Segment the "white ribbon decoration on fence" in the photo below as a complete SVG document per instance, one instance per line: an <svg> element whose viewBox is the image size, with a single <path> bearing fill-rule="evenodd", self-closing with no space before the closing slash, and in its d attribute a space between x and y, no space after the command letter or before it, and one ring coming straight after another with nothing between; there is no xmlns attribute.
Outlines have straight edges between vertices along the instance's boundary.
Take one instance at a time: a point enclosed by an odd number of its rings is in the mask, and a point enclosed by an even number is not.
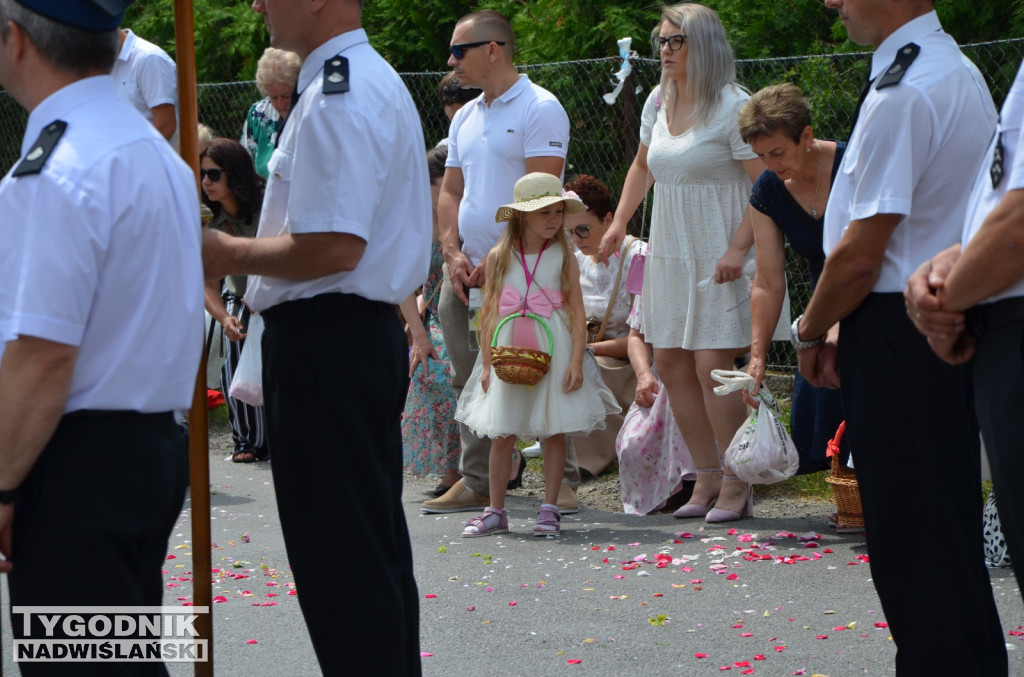
<svg viewBox="0 0 1024 677"><path fill-rule="evenodd" d="M619 52L622 62L619 71L613 74L614 78L612 82L617 83L613 91L603 95L604 101L609 105L614 104L623 87L625 81L632 71L632 67L628 59L637 56L635 51L631 51L631 37L625 37L617 41Z"/></svg>

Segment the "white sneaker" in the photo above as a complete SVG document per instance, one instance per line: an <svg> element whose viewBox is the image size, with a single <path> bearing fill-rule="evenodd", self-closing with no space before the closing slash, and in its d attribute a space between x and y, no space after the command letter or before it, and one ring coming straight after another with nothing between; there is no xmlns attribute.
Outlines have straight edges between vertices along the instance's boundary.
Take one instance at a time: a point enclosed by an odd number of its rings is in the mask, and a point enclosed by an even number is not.
<svg viewBox="0 0 1024 677"><path fill-rule="evenodd" d="M521 450L522 455L527 458L536 458L542 456L542 452L540 442L538 441L532 445Z"/></svg>

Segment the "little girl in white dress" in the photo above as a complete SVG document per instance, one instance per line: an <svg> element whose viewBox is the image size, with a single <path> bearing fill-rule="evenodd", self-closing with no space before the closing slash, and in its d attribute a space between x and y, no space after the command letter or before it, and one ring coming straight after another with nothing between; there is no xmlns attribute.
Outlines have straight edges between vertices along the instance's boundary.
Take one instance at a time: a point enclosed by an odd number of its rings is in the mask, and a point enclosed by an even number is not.
<svg viewBox="0 0 1024 677"><path fill-rule="evenodd" d="M563 228L563 213L583 213L587 208L576 196L563 194L559 178L545 173L530 173L515 183L514 203L499 208L495 221L508 221L508 226L487 258L481 337L492 337L501 320L510 315L518 316L499 328L496 345L538 348L552 354L549 372L534 386L505 383L494 374L489 346L483 345L476 364L465 386L454 417L480 436L491 438L489 482L490 505L481 516L468 521L462 536L475 537L508 532L508 518L504 505L512 451L518 437L545 439L544 469L545 495L533 533L538 536L558 535L561 516L555 504L565 465L565 435L603 429L605 416L620 410L611 391L601 381L598 365L592 356L585 355L586 321L579 280L579 270ZM525 312L541 317L544 323L524 316Z"/></svg>

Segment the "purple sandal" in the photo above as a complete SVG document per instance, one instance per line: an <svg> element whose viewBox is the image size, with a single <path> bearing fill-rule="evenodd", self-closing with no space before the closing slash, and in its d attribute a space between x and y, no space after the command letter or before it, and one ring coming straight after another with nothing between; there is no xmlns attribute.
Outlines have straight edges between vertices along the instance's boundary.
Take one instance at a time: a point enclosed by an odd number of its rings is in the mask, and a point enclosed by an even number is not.
<svg viewBox="0 0 1024 677"><path fill-rule="evenodd" d="M509 533L507 511L505 510L499 510L488 507L481 516L472 519L468 521L462 533L462 537L470 538L487 536L495 534Z"/></svg>
<svg viewBox="0 0 1024 677"><path fill-rule="evenodd" d="M533 532L535 536L542 537L560 534L560 521L562 516L557 507L549 504L543 504L540 508Z"/></svg>

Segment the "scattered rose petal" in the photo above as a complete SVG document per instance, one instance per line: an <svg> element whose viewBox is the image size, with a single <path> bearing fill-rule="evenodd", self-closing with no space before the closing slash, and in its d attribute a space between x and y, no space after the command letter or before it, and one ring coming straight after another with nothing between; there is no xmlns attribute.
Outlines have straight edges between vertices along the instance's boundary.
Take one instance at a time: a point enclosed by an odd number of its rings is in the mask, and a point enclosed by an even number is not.
<svg viewBox="0 0 1024 677"><path fill-rule="evenodd" d="M219 596L215 596L212 600L213 603L223 603L228 601L226 597L222 595L217 595Z"/></svg>
<svg viewBox="0 0 1024 677"><path fill-rule="evenodd" d="M437 598L437 595L435 594L426 594L423 596L427 599L430 599Z"/></svg>
<svg viewBox="0 0 1024 677"><path fill-rule="evenodd" d="M511 601L507 604L510 606L517 606L518 604L519 603L515 601Z"/></svg>
<svg viewBox="0 0 1024 677"><path fill-rule="evenodd" d="M739 637L743 637L745 638L754 636L753 633L741 633L740 632Z"/></svg>
<svg viewBox="0 0 1024 677"><path fill-rule="evenodd" d="M251 640L247 640L246 644L258 644L258 640L256 639L249 639Z"/></svg>
<svg viewBox="0 0 1024 677"><path fill-rule="evenodd" d="M476 607L474 606L470 606L465 609L468 611L475 611L476 609Z"/></svg>
<svg viewBox="0 0 1024 677"><path fill-rule="evenodd" d="M694 656L697 659L704 659L708 657L708 654L704 653L695 653Z"/></svg>
<svg viewBox="0 0 1024 677"><path fill-rule="evenodd" d="M429 657L433 656L433 654L429 652L421 651L420 656L423 657Z"/></svg>
<svg viewBox="0 0 1024 677"><path fill-rule="evenodd" d="M579 659L567 659L567 664L581 664L583 660Z"/></svg>
<svg viewBox="0 0 1024 677"><path fill-rule="evenodd" d="M758 661L762 661L766 660L766 657L762 654L758 654L754 656L753 655L753 660Z"/></svg>
<svg viewBox="0 0 1024 677"><path fill-rule="evenodd" d="M828 636L826 635L816 635L815 639L824 640L828 638Z"/></svg>
<svg viewBox="0 0 1024 677"><path fill-rule="evenodd" d="M737 574L733 573L726 576L727 581L728 580L736 580L740 577Z"/></svg>
<svg viewBox="0 0 1024 677"><path fill-rule="evenodd" d="M872 625L877 628L886 628L888 627L888 623L886 622L876 622Z"/></svg>
<svg viewBox="0 0 1024 677"><path fill-rule="evenodd" d="M748 667L750 666L750 662L748 661L737 661L732 664L736 667Z"/></svg>

